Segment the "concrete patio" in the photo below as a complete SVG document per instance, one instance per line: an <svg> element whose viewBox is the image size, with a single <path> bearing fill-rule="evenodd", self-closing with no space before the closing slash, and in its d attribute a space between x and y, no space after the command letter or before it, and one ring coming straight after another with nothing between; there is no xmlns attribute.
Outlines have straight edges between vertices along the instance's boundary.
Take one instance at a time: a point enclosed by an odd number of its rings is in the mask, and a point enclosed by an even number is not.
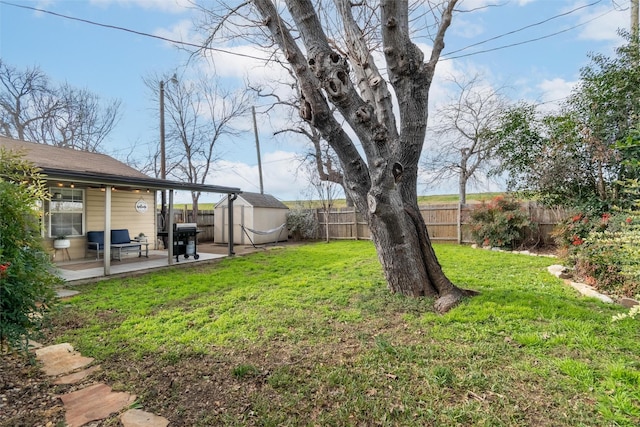
<svg viewBox="0 0 640 427"><path fill-rule="evenodd" d="M104 276L104 269L102 260L98 261L94 258L87 258L55 263L58 273L69 285L85 283L103 279L112 278L135 274L141 274L155 270L169 267L167 251L163 250L149 250L149 258L133 256L123 257L122 261L112 260L110 266L111 276ZM177 263L174 258L172 266L176 267L188 265L195 263L211 262L228 256L228 245L209 243L203 243L197 245L197 252L199 256L197 260L192 256L187 259L181 254ZM234 245L234 251L237 256L272 248L273 246L262 245L256 248L250 245ZM277 246L281 246L284 241Z"/></svg>

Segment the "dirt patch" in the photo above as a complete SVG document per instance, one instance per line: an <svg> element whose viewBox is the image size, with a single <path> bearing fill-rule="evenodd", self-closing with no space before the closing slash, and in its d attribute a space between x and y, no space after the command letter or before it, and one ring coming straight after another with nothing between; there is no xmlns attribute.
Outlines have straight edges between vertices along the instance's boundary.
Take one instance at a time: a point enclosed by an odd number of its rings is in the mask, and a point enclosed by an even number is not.
<svg viewBox="0 0 640 427"><path fill-rule="evenodd" d="M0 426L4 427L33 426L47 426L64 425L64 412L63 405L54 386L36 364L32 363L24 354L12 353L2 353L0 357Z"/></svg>

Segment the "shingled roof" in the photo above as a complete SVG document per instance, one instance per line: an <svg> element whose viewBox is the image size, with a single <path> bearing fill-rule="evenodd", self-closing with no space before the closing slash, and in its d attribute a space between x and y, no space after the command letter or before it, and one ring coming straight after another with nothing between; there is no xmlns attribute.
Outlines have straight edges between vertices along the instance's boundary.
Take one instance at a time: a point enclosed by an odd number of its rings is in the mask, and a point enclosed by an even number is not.
<svg viewBox="0 0 640 427"><path fill-rule="evenodd" d="M242 193L239 188L171 181L152 178L129 166L105 154L95 153L18 140L0 136L0 146L10 150L23 153L26 158L42 170L49 179L71 180L79 183L139 187L145 187L151 189L168 189L235 194Z"/></svg>
<svg viewBox="0 0 640 427"><path fill-rule="evenodd" d="M255 193L249 192L244 192L239 196L243 199L249 204L254 207L268 208L289 209L286 205L277 199L273 196L268 194Z"/></svg>
<svg viewBox="0 0 640 427"><path fill-rule="evenodd" d="M107 155L103 154L53 146L50 145L16 140L4 137L0 137L0 145L10 150L23 152L27 159L43 170L54 169L96 174L123 176L135 178L151 178L131 167Z"/></svg>

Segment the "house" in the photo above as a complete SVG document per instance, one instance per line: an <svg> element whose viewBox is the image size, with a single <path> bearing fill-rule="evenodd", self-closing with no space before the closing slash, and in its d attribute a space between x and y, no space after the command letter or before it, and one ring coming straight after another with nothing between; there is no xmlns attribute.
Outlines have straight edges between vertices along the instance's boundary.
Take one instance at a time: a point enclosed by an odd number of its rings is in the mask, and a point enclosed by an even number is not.
<svg viewBox="0 0 640 427"><path fill-rule="evenodd" d="M22 153L24 157L42 170L50 190L52 200L43 202L43 217L42 232L44 240L53 248L53 240L58 236L63 235L70 240L70 246L67 250L71 259L84 258L87 246L87 232L92 231L104 231L105 241L104 255L105 275L109 275L110 263L109 230L128 229L132 238L143 232L148 237L150 249L154 249L158 232L156 191L168 191L168 223L165 230L173 230L173 191L197 191L227 194L233 203L235 196L242 192L239 188L171 181L152 178L129 166L107 155L0 137L0 146L11 151ZM168 258L171 265L173 257L172 233L169 233ZM229 245L229 253L233 254L233 246Z"/></svg>
<svg viewBox="0 0 640 427"><path fill-rule="evenodd" d="M229 204L229 198L223 199L214 206L214 241L219 243L248 244L258 244L273 243L277 241L286 241L288 237L286 226L287 215L289 210L287 206L272 195L258 193L244 192L238 195L230 211ZM230 217L233 221L233 228L228 227ZM229 239L229 230L233 230L232 239Z"/></svg>

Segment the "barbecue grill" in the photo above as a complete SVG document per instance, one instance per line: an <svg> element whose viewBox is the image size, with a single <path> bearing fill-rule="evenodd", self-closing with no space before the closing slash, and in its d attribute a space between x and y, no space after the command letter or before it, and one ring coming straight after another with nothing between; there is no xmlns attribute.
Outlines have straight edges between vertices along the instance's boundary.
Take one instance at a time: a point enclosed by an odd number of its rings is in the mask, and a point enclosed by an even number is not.
<svg viewBox="0 0 640 427"><path fill-rule="evenodd" d="M174 223L173 240L173 250L177 263L179 260L179 256L183 255L186 260L191 256L193 256L195 260L199 259L199 255L197 252L197 236L198 232L196 223Z"/></svg>

